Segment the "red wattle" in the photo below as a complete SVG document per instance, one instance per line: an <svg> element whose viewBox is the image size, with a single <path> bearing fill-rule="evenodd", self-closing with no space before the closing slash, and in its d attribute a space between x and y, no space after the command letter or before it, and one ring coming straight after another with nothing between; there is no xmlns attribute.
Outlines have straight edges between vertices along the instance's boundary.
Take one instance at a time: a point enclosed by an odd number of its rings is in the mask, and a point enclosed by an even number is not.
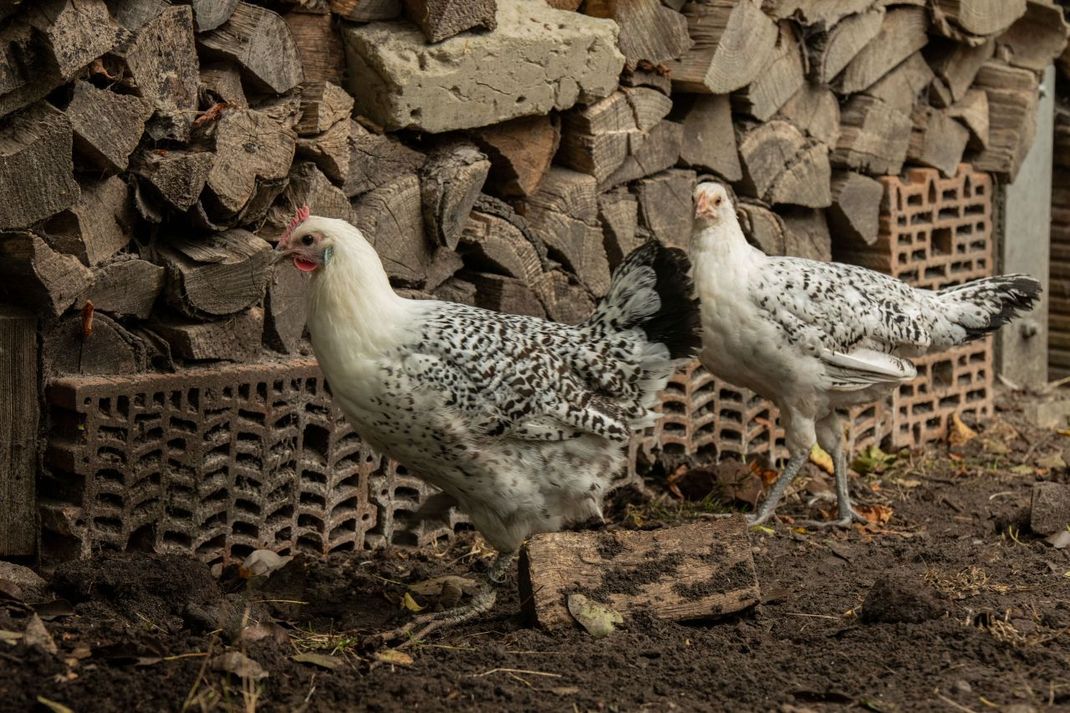
<svg viewBox="0 0 1070 713"><path fill-rule="evenodd" d="M293 259L294 266L299 270L305 272L312 272L319 266L314 262L310 261L300 257L295 256Z"/></svg>

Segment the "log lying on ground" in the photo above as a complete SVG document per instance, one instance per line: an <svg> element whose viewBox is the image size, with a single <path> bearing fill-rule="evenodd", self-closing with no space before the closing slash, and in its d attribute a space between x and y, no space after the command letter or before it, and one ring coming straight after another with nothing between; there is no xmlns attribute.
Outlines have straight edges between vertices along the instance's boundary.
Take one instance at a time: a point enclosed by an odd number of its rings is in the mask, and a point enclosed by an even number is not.
<svg viewBox="0 0 1070 713"><path fill-rule="evenodd" d="M824 207L830 205L829 183L831 176L827 147L806 138L796 127L785 121L774 120L754 127L743 135L739 143L740 156L743 167L742 188L746 194L772 204L789 204L812 207Z"/></svg>
<svg viewBox="0 0 1070 713"><path fill-rule="evenodd" d="M138 95L156 105L179 110L193 110L197 108L198 90L198 59L195 46L192 10L184 5L169 8L140 28L132 41L114 52L125 68Z"/></svg>
<svg viewBox="0 0 1070 713"><path fill-rule="evenodd" d="M58 316L74 303L91 283L92 273L76 257L62 254L54 250L40 237L31 233L21 232L0 234L0 294L10 303L27 307L33 310Z"/></svg>
<svg viewBox="0 0 1070 713"><path fill-rule="evenodd" d="M914 111L912 119L914 124L908 149L908 159L914 162L939 169L947 177L955 175L969 140L970 133L961 123L950 117L947 111L919 105Z"/></svg>
<svg viewBox="0 0 1070 713"><path fill-rule="evenodd" d="M833 175L831 186L832 204L827 213L828 221L838 245L842 242L855 245L872 245L877 241L880 225L880 206L884 193L883 185L877 180L854 172L839 172Z"/></svg>
<svg viewBox="0 0 1070 713"><path fill-rule="evenodd" d="M150 328L164 338L169 343L174 354L182 358L195 361L206 360L223 360L238 361L251 358L259 351L264 324L264 314L262 309L253 307L224 320L204 322L192 322L176 315L160 315L150 323Z"/></svg>
<svg viewBox="0 0 1070 713"><path fill-rule="evenodd" d="M1043 482L1033 484L1030 514L1030 527L1033 532L1039 535L1052 535L1065 530L1070 524L1070 484L1051 482Z"/></svg>
<svg viewBox="0 0 1070 713"><path fill-rule="evenodd" d="M74 87L73 97L65 112L72 126L75 151L89 167L111 173L125 170L131 155L141 139L145 124L153 110L149 102L136 96L124 95L100 89L85 81L76 81Z"/></svg>
<svg viewBox="0 0 1070 713"><path fill-rule="evenodd" d="M673 88L678 91L723 94L742 88L756 79L774 55L778 36L777 24L762 11L760 0L714 0L708 3L690 2L684 9L693 46L680 60L670 63Z"/></svg>
<svg viewBox="0 0 1070 713"><path fill-rule="evenodd" d="M841 131L837 144L830 157L833 165L876 175L898 175L906 158L912 126L911 118L877 98L864 95L856 95L841 110Z"/></svg>
<svg viewBox="0 0 1070 713"><path fill-rule="evenodd" d="M522 548L519 569L520 596L527 617L543 629L554 630L575 626L567 606L568 595L579 593L620 613L626 620L636 615L675 621L706 619L743 611L759 602L759 589L745 523L740 515L734 517L650 531L565 532L536 535Z"/></svg>
<svg viewBox="0 0 1070 713"><path fill-rule="evenodd" d="M801 89L805 82L803 50L800 41L790 23L781 23L778 42L768 64L754 81L732 95L733 107L742 113L748 114L761 121L768 120L793 96Z"/></svg>
<svg viewBox="0 0 1070 713"><path fill-rule="evenodd" d="M491 164L475 145L465 142L451 142L437 148L429 156L427 162L420 171L421 199L424 224L428 232L439 244L451 250L455 249L474 205L490 172Z"/></svg>
<svg viewBox="0 0 1070 713"><path fill-rule="evenodd" d="M674 103L672 118L683 125L683 131L680 148L680 158L683 163L695 169L712 172L730 182L738 181L743 175L739 160L729 97L708 95L681 95Z"/></svg>
<svg viewBox="0 0 1070 713"><path fill-rule="evenodd" d="M403 6L406 16L419 27L429 42L436 43L473 28L481 28L485 30L493 30L497 27L496 15L497 5L496 0L467 0L463 2L454 2L454 0L403 0Z"/></svg>
<svg viewBox="0 0 1070 713"><path fill-rule="evenodd" d="M692 41L689 35L687 20L674 9L664 6L660 0L588 0L584 9L585 14L597 17L613 19L620 28L619 46L626 59L626 66L634 68L642 62L657 66L679 58L691 47Z"/></svg>
<svg viewBox="0 0 1070 713"><path fill-rule="evenodd" d="M376 250L383 263L385 270L395 283L406 287L421 288L426 280L428 267L433 259L434 245L426 238L422 217L421 191L418 178L413 173L378 188L362 196L354 205L357 226Z"/></svg>
<svg viewBox="0 0 1070 713"><path fill-rule="evenodd" d="M111 257L129 243L133 223L128 186L123 179L116 175L104 180L87 184L82 188L80 200L70 208L51 217L44 225L43 232L51 246L61 252L75 256L88 266L96 266Z"/></svg>
<svg viewBox="0 0 1070 713"><path fill-rule="evenodd" d="M96 310L119 315L126 315L146 319L150 316L154 305L164 286L166 272L164 268L148 261L125 254L93 271L92 283L85 295L85 299L93 304Z"/></svg>
<svg viewBox="0 0 1070 713"><path fill-rule="evenodd" d="M560 126L556 119L549 116L531 116L512 120L472 131L471 136L491 161L491 185L496 193L504 197L521 197L530 195L536 191L558 148L560 140Z"/></svg>
<svg viewBox="0 0 1070 713"><path fill-rule="evenodd" d="M73 140L71 125L66 117L44 102L0 120L0 183L5 189L4 201L0 201L0 230L25 227L68 207L79 198L79 187L73 176L72 146Z"/></svg>
<svg viewBox="0 0 1070 713"><path fill-rule="evenodd" d="M354 121L350 121L351 155L349 165L349 173L342 188L348 197L358 196L402 177L416 173L426 160L424 154L410 149L394 137L373 133Z"/></svg>
<svg viewBox="0 0 1070 713"><path fill-rule="evenodd" d="M836 90L847 95L865 90L912 54L925 46L928 41L928 26L927 11L923 8L906 7L888 11L883 19L880 31L848 64L834 82Z"/></svg>
<svg viewBox="0 0 1070 713"><path fill-rule="evenodd" d="M271 11L245 2L240 2L227 22L214 30L200 35L198 41L210 55L224 57L238 63L250 79L264 89L280 94L288 92L303 81L303 73L299 53L290 30L282 17Z"/></svg>

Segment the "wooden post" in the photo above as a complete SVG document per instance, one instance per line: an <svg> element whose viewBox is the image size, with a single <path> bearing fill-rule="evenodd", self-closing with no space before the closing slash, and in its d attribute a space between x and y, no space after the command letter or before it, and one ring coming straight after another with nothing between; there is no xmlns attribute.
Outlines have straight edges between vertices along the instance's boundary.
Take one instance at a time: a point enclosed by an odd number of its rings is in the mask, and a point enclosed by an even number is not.
<svg viewBox="0 0 1070 713"><path fill-rule="evenodd" d="M35 481L37 469L37 433L39 416L37 324L34 316L6 307L0 307L0 393L5 395L0 400L0 557L34 555L38 538L35 493Z"/></svg>

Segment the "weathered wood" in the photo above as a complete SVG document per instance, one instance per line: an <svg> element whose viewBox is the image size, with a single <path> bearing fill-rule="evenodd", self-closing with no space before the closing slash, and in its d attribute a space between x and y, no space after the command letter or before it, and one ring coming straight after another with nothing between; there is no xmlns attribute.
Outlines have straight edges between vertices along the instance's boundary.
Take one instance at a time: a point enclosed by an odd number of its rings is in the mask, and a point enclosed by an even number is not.
<svg viewBox="0 0 1070 713"><path fill-rule="evenodd" d="M148 22L155 18L167 8L169 4L166 0L105 0L112 16L118 23L131 32L135 32Z"/></svg>
<svg viewBox="0 0 1070 713"><path fill-rule="evenodd" d="M196 203L207 180L215 161L214 152L158 149L147 151L138 156L131 169L133 173L142 178L153 190L153 194L180 211L185 211Z"/></svg>
<svg viewBox="0 0 1070 713"><path fill-rule="evenodd" d="M519 228L503 218L474 210L461 235L459 249L466 265L479 272L499 274L519 279L538 295L542 270L542 262L538 253Z"/></svg>
<svg viewBox="0 0 1070 713"><path fill-rule="evenodd" d="M344 183L349 174L349 164L351 159L350 126L347 121L338 121L321 134L310 136L299 136L296 140L296 156L314 161L331 180L339 184Z"/></svg>
<svg viewBox="0 0 1070 713"><path fill-rule="evenodd" d="M694 171L671 169L637 181L633 187L638 203L639 223L663 244L688 250L693 226L693 196L697 178Z"/></svg>
<svg viewBox="0 0 1070 713"><path fill-rule="evenodd" d="M296 162L290 173L290 178L287 187L268 211L263 225L258 232L260 237L273 242L281 237L299 207L308 205L313 215L344 220L351 223L355 222L355 213L348 199L340 189L329 181L314 163L305 161Z"/></svg>
<svg viewBox="0 0 1070 713"><path fill-rule="evenodd" d="M40 0L26 4L25 18L38 34L38 41L48 48L51 67L65 80L69 80L94 60L112 49L128 36L128 32L113 20L103 0Z"/></svg>
<svg viewBox="0 0 1070 713"><path fill-rule="evenodd" d="M551 255L573 270L583 284L597 296L603 296L608 289L610 274L600 226L598 225L597 184L593 176L554 166L548 171L538 191L518 206L518 211L527 221L532 230L550 250Z"/></svg>
<svg viewBox="0 0 1070 713"><path fill-rule="evenodd" d="M969 90L963 98L948 109L948 116L956 119L964 125L970 132L970 140L969 147L976 150L982 150L988 146L989 138L989 114L988 95L983 89Z"/></svg>
<svg viewBox="0 0 1070 713"><path fill-rule="evenodd" d="M207 94L212 104L223 103L228 105L232 108L248 108L249 104L241 82L241 71L235 66L226 62L215 62L201 66L200 76L203 87L202 92Z"/></svg>
<svg viewBox="0 0 1070 713"><path fill-rule="evenodd" d="M547 316L554 321L566 324L577 324L589 318L594 310L595 302L583 285L578 282L575 277L559 270L555 270L548 274L554 294L554 299L552 304L548 306Z"/></svg>
<svg viewBox="0 0 1070 713"><path fill-rule="evenodd" d="M75 256L87 266L96 266L111 257L129 243L133 222L133 218L130 208L128 184L120 177L114 176L104 180L83 184L79 202L50 218L44 225L41 232L52 247L61 252Z"/></svg>
<svg viewBox="0 0 1070 713"><path fill-rule="evenodd" d="M0 294L8 303L27 307L36 312L59 316L89 287L93 275L76 257L60 253L54 250L39 236L26 232L0 234Z"/></svg>
<svg viewBox="0 0 1070 713"><path fill-rule="evenodd" d="M547 316L545 309L535 293L524 281L511 277L491 273L465 272L463 276L475 286L475 305L483 308L505 313L526 315L543 318Z"/></svg>
<svg viewBox="0 0 1070 713"><path fill-rule="evenodd" d="M741 228L749 243L760 249L767 255L776 256L785 255L785 236L786 230L781 218L766 205L750 199L743 198L736 201L737 213L740 219Z"/></svg>
<svg viewBox="0 0 1070 713"><path fill-rule="evenodd" d="M831 26L827 31L816 35L809 46L812 76L818 83L829 84L851 62L865 46L877 36L881 29L885 14L884 8L879 6L868 8L856 14L849 15Z"/></svg>
<svg viewBox="0 0 1070 713"><path fill-rule="evenodd" d="M603 229L603 242L611 270L616 268L630 252L643 242L638 235L638 202L635 196L625 188L618 188L598 195L598 215Z"/></svg>
<svg viewBox="0 0 1070 713"><path fill-rule="evenodd" d="M184 314L200 318L213 318L233 314L259 302L263 296L273 255L271 244L246 230L234 229L221 233L195 237L173 236L156 246L154 261L167 268L167 284L164 295L169 304Z"/></svg>
<svg viewBox="0 0 1070 713"><path fill-rule="evenodd" d="M0 307L0 392L5 395L0 401L0 557L29 556L35 553L38 537L36 524L37 516L36 483L38 449L37 438L41 409L38 396L38 358L37 319L31 314L8 307Z"/></svg>
<svg viewBox="0 0 1070 713"><path fill-rule="evenodd" d="M426 280L427 270L433 256L434 246L426 236L423 223L420 187L418 178L411 174L399 178L360 197L354 204L357 226L376 250L389 276L398 284L409 287L421 288Z"/></svg>
<svg viewBox="0 0 1070 713"><path fill-rule="evenodd" d="M875 4L873 0L837 0L833 3L826 0L763 0L763 9L769 14L779 20L788 19L796 20L805 26L813 27L821 30L829 28L848 16L865 11Z"/></svg>
<svg viewBox="0 0 1070 713"><path fill-rule="evenodd" d="M47 378L69 375L121 375L144 372L149 366L149 351L142 339L108 316L94 312L90 330L86 328L87 322L81 313L70 314L50 326L43 335L42 353L45 358L44 369Z"/></svg>
<svg viewBox="0 0 1070 713"><path fill-rule="evenodd" d="M72 146L73 142L72 129L68 118L43 102L10 116L0 119L0 186L4 186L4 197L0 204L0 230L25 227L68 207L79 198L79 187L73 176Z"/></svg>
<svg viewBox="0 0 1070 713"><path fill-rule="evenodd" d="M316 83L329 82L341 84L345 69L345 58L341 38L334 28L330 14L314 14L298 12L292 12L284 16L284 20L289 29L296 47L305 83Z"/></svg>
<svg viewBox="0 0 1070 713"><path fill-rule="evenodd" d="M859 95L852 98L841 110L841 134L830 158L833 165L874 175L897 175L901 170L908 149L912 124L910 116L873 97Z"/></svg>
<svg viewBox="0 0 1070 713"><path fill-rule="evenodd" d="M293 132L274 121L266 114L253 110L225 110L214 126L215 136L216 159L208 176L206 188L213 196L213 212L224 218L240 215L262 190L274 190L271 185L285 179L295 154L296 138ZM272 196L281 191L281 186Z"/></svg>
<svg viewBox="0 0 1070 713"><path fill-rule="evenodd" d="M174 315L161 315L151 322L149 327L167 341L176 356L193 361L210 360L224 360L239 361L248 359L260 351L261 340L264 324L264 314L261 308L253 307L226 319L207 322L191 322Z"/></svg>
<svg viewBox="0 0 1070 713"><path fill-rule="evenodd" d="M762 122L769 119L793 96L801 89L805 82L804 57L801 43L790 23L781 23L778 42L769 63L755 80L748 85L732 95L732 105L736 110L754 117Z"/></svg>
<svg viewBox="0 0 1070 713"><path fill-rule="evenodd" d="M546 0L548 5L557 9L572 11L578 10L583 0Z"/></svg>
<svg viewBox="0 0 1070 713"><path fill-rule="evenodd" d="M131 42L118 49L114 53L122 63L138 95L157 105L180 110L193 110L197 108L198 92L198 60L194 39L193 11L187 6L175 6L167 9L142 27Z"/></svg>
<svg viewBox="0 0 1070 713"><path fill-rule="evenodd" d="M228 20L217 29L198 35L198 42L210 55L224 57L237 63L243 68L247 77L262 88L280 94L287 92L302 82L304 77L298 50L287 24L279 15L269 10L241 1Z"/></svg>
<svg viewBox="0 0 1070 713"><path fill-rule="evenodd" d="M28 106L42 98L65 81L53 65L53 61L48 49L38 39L37 32L23 16L17 16L0 26L0 117Z"/></svg>
<svg viewBox="0 0 1070 713"><path fill-rule="evenodd" d="M832 204L827 213L828 223L837 244L845 243L856 246L871 245L876 242L880 227L880 207L884 192L883 186L879 181L855 172L838 172L833 175L831 184Z"/></svg>
<svg viewBox="0 0 1070 713"><path fill-rule="evenodd" d="M689 2L683 9L688 21L688 31L694 45L682 58L669 64L674 90L678 91L723 94L742 88L756 79L774 54L778 36L777 24L762 11L760 0L711 0L707 2Z"/></svg>
<svg viewBox="0 0 1070 713"><path fill-rule="evenodd" d="M615 610L627 620L637 615L672 621L707 619L741 611L758 604L760 594L745 521L738 516L648 531L563 532L534 535L521 550L518 584L525 614L542 629L557 630L576 626L566 606L569 594L580 593Z"/></svg>
<svg viewBox="0 0 1070 713"><path fill-rule="evenodd" d="M333 13L347 20L359 22L368 22L380 20L389 20L399 17L402 12L401 0L330 0L330 8Z"/></svg>
<svg viewBox="0 0 1070 713"><path fill-rule="evenodd" d="M840 131L840 112L838 99L834 93L826 87L807 82L780 110L776 116L788 121L806 134L831 147L836 145Z"/></svg>
<svg viewBox="0 0 1070 713"><path fill-rule="evenodd" d="M737 149L729 97L722 95L680 95L674 104L672 118L684 125L680 148L680 160L689 167L713 173L728 181L738 181L742 176Z"/></svg>
<svg viewBox="0 0 1070 713"><path fill-rule="evenodd" d="M537 190L540 182L548 169L560 142L560 127L557 120L548 116L532 116L512 120L472 131L471 136L488 157L492 165L489 186L493 193L506 197L521 197L530 195Z"/></svg>
<svg viewBox="0 0 1070 713"><path fill-rule="evenodd" d="M779 209L778 213L784 224L785 254L816 260L825 261L831 260L831 238L824 210L791 207Z"/></svg>
<svg viewBox="0 0 1070 713"><path fill-rule="evenodd" d="M428 232L439 244L451 250L455 249L477 198L482 190L491 169L491 163L475 145L465 142L450 142L439 147L429 155L427 162L420 171L421 199L424 224Z"/></svg>
<svg viewBox="0 0 1070 713"><path fill-rule="evenodd" d="M619 48L625 57L626 66L635 69L642 61L657 66L679 58L691 47L692 41L689 35L687 19L675 10L664 6L659 0L588 0L583 11L587 14L596 17L613 19L620 27Z"/></svg>
<svg viewBox="0 0 1070 713"><path fill-rule="evenodd" d="M912 119L914 125L907 154L911 161L939 169L946 176L953 176L956 172L969 139L969 131L961 124L950 117L946 111L924 106L917 106L913 114Z"/></svg>
<svg viewBox="0 0 1070 713"><path fill-rule="evenodd" d="M934 75L921 52L916 52L866 90L866 94L880 99L890 106L905 114L910 114L921 96L933 81Z"/></svg>
<svg viewBox="0 0 1070 713"><path fill-rule="evenodd" d="M403 6L406 16L419 27L429 42L436 43L468 30L479 28L492 32L497 26L496 15L497 5L496 0L466 0L462 3L451 0L403 0Z"/></svg>
<svg viewBox="0 0 1070 713"><path fill-rule="evenodd" d="M928 41L928 16L925 8L906 7L889 10L885 15L878 33L847 65L834 82L834 89L845 94L852 94L866 89L912 54L925 46Z"/></svg>
<svg viewBox="0 0 1070 713"><path fill-rule="evenodd" d="M267 287L264 306L264 343L270 348L283 354L293 354L299 352L308 316L308 303L309 275L301 272L288 262L283 262L275 266Z"/></svg>
<svg viewBox="0 0 1070 713"><path fill-rule="evenodd" d="M1038 71L1042 71L1067 48L1067 36L1070 29L1064 16L1063 8L1044 0L1027 0L1026 12L1005 32L997 39L1000 57L1013 66Z"/></svg>
<svg viewBox="0 0 1070 713"><path fill-rule="evenodd" d="M299 136L312 136L323 133L339 122L347 122L353 110L354 100L346 91L336 84L329 82L323 83L305 83L301 96L301 118L295 129Z"/></svg>
<svg viewBox="0 0 1070 713"><path fill-rule="evenodd" d="M620 78L620 86L632 88L639 87L654 89L667 96L671 94L672 90L671 80L666 69L663 65L655 66L644 62L633 69L626 67L622 70Z"/></svg>
<svg viewBox="0 0 1070 713"><path fill-rule="evenodd" d="M217 29L229 19L237 7L239 0L187 0L192 7L197 32L205 32Z"/></svg>
<svg viewBox="0 0 1070 713"><path fill-rule="evenodd" d="M266 115L271 119L285 128L292 130L296 133L296 128L301 119L302 103L302 94L296 90L283 95L276 96L254 103L253 108Z"/></svg>
<svg viewBox="0 0 1070 713"><path fill-rule="evenodd" d="M342 187L347 196L355 197L407 175L415 174L422 166L426 159L424 155L407 147L394 137L373 133L354 121L349 123L352 152L349 165L349 173Z"/></svg>
<svg viewBox="0 0 1070 713"><path fill-rule="evenodd" d="M92 283L85 295L85 299L94 305L95 310L113 314L133 316L142 319L150 318L153 307L163 288L165 279L165 269L148 261L130 256L122 255L93 271Z"/></svg>
<svg viewBox="0 0 1070 713"><path fill-rule="evenodd" d="M942 34L961 42L970 42L974 36L990 36L1004 31L1026 12L1026 0L934 0L932 10L935 29Z"/></svg>
<svg viewBox="0 0 1070 713"><path fill-rule="evenodd" d="M991 59L983 65L977 76L975 86L986 92L989 106L989 143L987 147L967 157L978 169L1000 174L1013 181L1035 136L1036 128L1036 108L1038 100L1038 80L1035 74L1028 70L1011 67Z"/></svg>
<svg viewBox="0 0 1070 713"><path fill-rule="evenodd" d="M573 110L564 115L561 144L557 160L567 167L593 175L600 184L622 165L632 149L642 143L648 133L668 115L673 106L672 100L656 90L645 88L629 88L616 92L588 106Z"/></svg>
<svg viewBox="0 0 1070 713"><path fill-rule="evenodd" d="M948 94L953 102L963 98L973 82L982 65L992 57L995 50L995 41L989 41L973 46L945 40L931 41L925 52L926 58L943 90L936 95Z"/></svg>
<svg viewBox="0 0 1070 713"><path fill-rule="evenodd" d="M748 130L740 139L739 147L743 173L741 188L746 194L772 204L790 204L811 207L825 207L831 204L829 189L831 175L827 146L807 138L795 127L786 121L774 120Z"/></svg>
<svg viewBox="0 0 1070 713"><path fill-rule="evenodd" d="M122 95L98 88L84 81L78 81L74 83L73 97L65 112L72 126L75 150L88 168L109 172L124 171L127 167L129 158L140 141L146 122L154 109L145 99L130 95Z"/></svg>
<svg viewBox="0 0 1070 713"><path fill-rule="evenodd" d="M472 282L455 277L449 279L433 291L433 293L436 299L475 306L476 300L477 288Z"/></svg>
<svg viewBox="0 0 1070 713"><path fill-rule="evenodd" d="M676 164L680 154L683 132L683 125L664 119L655 126L632 148L622 164L604 181L599 185L602 190L617 185L633 181L669 168Z"/></svg>

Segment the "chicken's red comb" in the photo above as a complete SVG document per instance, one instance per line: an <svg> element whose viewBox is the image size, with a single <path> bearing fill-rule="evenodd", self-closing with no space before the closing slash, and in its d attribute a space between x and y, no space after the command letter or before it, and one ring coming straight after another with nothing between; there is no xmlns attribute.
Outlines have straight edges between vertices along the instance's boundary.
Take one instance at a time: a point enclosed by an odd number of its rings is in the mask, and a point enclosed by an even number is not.
<svg viewBox="0 0 1070 713"><path fill-rule="evenodd" d="M286 230L280 240L280 244L285 245L288 241L293 231L302 223L310 217L310 208L307 204L300 207L297 211L295 215L291 220Z"/></svg>

